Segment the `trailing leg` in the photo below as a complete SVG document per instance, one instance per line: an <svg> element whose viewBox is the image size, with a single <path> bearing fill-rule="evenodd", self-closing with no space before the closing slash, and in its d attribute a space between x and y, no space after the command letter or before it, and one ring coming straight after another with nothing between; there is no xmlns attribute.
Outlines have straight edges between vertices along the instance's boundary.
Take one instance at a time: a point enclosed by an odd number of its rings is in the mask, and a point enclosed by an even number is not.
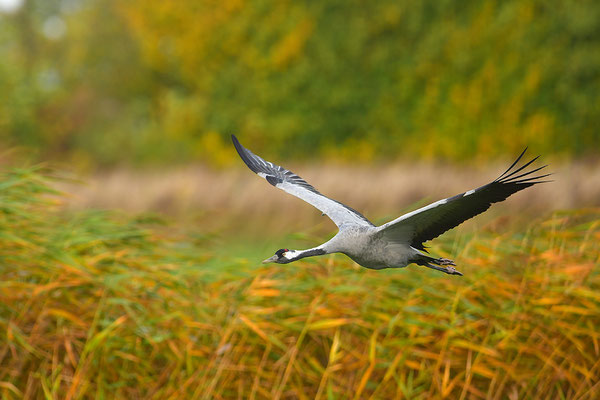
<svg viewBox="0 0 600 400"><path fill-rule="evenodd" d="M413 262L417 264L449 274L454 275L458 275L462 276L463 274L455 269L454 266L456 265L453 260L442 258L435 258L424 255L421 255L421 257Z"/></svg>

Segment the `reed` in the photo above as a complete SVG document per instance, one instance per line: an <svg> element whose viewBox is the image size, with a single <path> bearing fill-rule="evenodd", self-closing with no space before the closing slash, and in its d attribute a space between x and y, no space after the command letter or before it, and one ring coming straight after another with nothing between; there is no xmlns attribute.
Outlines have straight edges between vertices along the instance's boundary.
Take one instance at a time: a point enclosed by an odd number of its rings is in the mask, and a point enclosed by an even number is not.
<svg viewBox="0 0 600 400"><path fill-rule="evenodd" d="M0 391L2 398L83 399L87 398L168 399L408 398L507 399L525 398L592 399L600 395L600 209L587 209L558 212L541 217L522 229L502 233L491 226L474 234L450 233L438 240L433 252L456 259L465 277L451 277L415 266L399 270L370 271L360 268L342 256L310 259L285 266L258 264L263 248L254 241L236 245L151 217L135 217L113 212L88 210L65 213L60 206L63 196L50 188L48 171L38 168L5 171L0 178Z"/></svg>

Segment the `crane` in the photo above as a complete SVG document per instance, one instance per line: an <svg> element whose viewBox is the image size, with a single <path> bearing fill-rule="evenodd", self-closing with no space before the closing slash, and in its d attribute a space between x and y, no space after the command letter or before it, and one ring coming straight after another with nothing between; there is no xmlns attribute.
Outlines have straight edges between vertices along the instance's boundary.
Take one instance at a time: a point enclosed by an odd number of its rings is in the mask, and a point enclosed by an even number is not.
<svg viewBox="0 0 600 400"><path fill-rule="evenodd" d="M529 170L525 169L540 157L538 156L519 167L516 167L528 148L526 148L507 170L492 182L482 186L433 203L403 215L380 226L376 226L356 210L324 195L303 179L289 170L263 159L241 145L236 136L232 135L232 141L240 157L251 170L274 186L309 203L331 219L338 226L338 233L325 243L309 249L302 250L278 249L274 255L262 262L285 264L307 257L336 253L345 254L361 266L372 269L401 268L413 263L452 275L463 275L456 268L453 260L429 256L424 243L435 238L465 221L485 211L494 203L501 202L513 194L531 186L549 181L542 179L552 174L533 175L548 165Z"/></svg>

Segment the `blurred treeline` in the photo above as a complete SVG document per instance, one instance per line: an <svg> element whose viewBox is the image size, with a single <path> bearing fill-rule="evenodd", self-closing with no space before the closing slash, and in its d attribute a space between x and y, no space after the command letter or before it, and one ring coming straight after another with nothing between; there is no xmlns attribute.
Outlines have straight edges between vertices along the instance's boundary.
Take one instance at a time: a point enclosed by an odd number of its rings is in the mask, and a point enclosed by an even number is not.
<svg viewBox="0 0 600 400"><path fill-rule="evenodd" d="M228 135L235 132L253 150L295 159L325 157L367 161L405 156L454 160L516 154L526 144L540 153L579 157L600 150L600 2L593 0L566 1L538 0L466 1L384 1L176 0L26 0L15 12L0 14L0 138L3 149L14 145L35 150L36 157L65 160L85 165L142 164L200 161L215 165L229 164L233 156Z"/></svg>

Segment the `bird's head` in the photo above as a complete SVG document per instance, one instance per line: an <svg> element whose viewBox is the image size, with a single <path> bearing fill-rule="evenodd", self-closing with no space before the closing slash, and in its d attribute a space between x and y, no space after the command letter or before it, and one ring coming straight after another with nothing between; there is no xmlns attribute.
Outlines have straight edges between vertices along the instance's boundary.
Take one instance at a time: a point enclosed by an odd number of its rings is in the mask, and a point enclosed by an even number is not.
<svg viewBox="0 0 600 400"><path fill-rule="evenodd" d="M263 261L263 263L269 263L273 262L283 264L289 263L289 262L293 261L293 257L292 256L294 252L293 250L291 251L288 249L278 249L273 256Z"/></svg>

